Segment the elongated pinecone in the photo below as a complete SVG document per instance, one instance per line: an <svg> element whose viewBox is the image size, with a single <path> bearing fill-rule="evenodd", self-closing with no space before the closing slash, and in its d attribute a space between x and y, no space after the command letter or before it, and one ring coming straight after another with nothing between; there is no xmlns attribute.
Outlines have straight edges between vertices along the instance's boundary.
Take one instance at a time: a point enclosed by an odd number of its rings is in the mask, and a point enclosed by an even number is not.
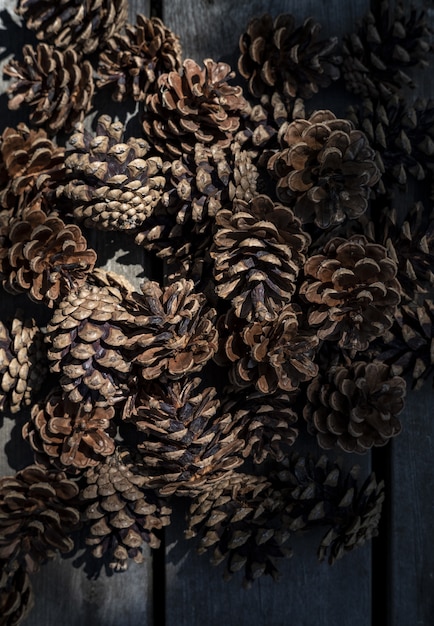
<svg viewBox="0 0 434 626"><path fill-rule="evenodd" d="M100 53L98 67L97 87L111 86L115 89L112 96L115 101L120 102L129 97L137 101L143 101L148 93L155 92L158 77L163 74L181 69L181 49L179 38L157 17L148 18L140 13L136 18L136 25L126 24L125 33L115 32L107 42L104 50Z"/></svg>
<svg viewBox="0 0 434 626"><path fill-rule="evenodd" d="M283 559L291 556L291 551L285 546L290 534L282 525L281 514L284 504L279 493L272 488L266 478L240 473L230 472L227 477L195 498L190 507L188 519L187 539L199 535L198 553L202 554L212 548L211 563L216 566L226 560L225 578L230 579L232 575L240 570L244 571L243 586L248 587L262 575L271 575L275 580L279 578L277 563Z"/></svg>
<svg viewBox="0 0 434 626"><path fill-rule="evenodd" d="M232 209L222 209L216 216L216 229L213 248L211 255L214 260L214 275L217 295L224 299L230 300L237 316L252 321L268 321L276 319L282 307L290 301L295 290L297 277L300 269L305 261L305 254L311 238L302 230L300 221L289 208L273 202L268 196L258 195L249 203L242 201L234 201Z"/></svg>
<svg viewBox="0 0 434 626"><path fill-rule="evenodd" d="M30 465L13 476L0 478L0 559L17 560L21 562L25 559L27 571L38 571L40 565L60 552L68 552L74 547L70 534L79 524L79 513L71 503L79 491L76 483L68 479L63 472L49 472L36 465Z"/></svg>
<svg viewBox="0 0 434 626"><path fill-rule="evenodd" d="M83 519L86 526L86 544L92 547L92 554L99 559L107 555L110 560L110 567L117 571L126 570L129 558L140 564L144 559L142 548L146 543L152 548L157 548L160 542L154 532L169 524L171 509L156 496L155 492L147 487L147 468L125 447L118 447L115 453L104 462L86 472L87 485L81 492L82 504L85 508Z"/></svg>
<svg viewBox="0 0 434 626"><path fill-rule="evenodd" d="M120 230L135 231L152 213L160 201L164 190L165 182L163 163L160 157L149 156L149 145L145 140L132 137L124 141L124 128L121 122L114 122L107 114L98 118L95 137L79 125L70 140L70 147L67 151L65 162L70 180L63 189L64 195L72 202L74 217L84 222L86 226L107 230Z"/></svg>
<svg viewBox="0 0 434 626"><path fill-rule="evenodd" d="M19 626L31 611L34 603L34 596L30 579L24 564L21 564L16 561L2 560L0 564L0 626Z"/></svg>
<svg viewBox="0 0 434 626"><path fill-rule="evenodd" d="M367 349L370 342L381 335L391 326L396 308L400 301L400 285L396 278L397 267L394 261L388 257L386 248L377 243L371 243L362 235L354 235L347 240L337 237L330 240L324 248L324 253L311 256L305 264L304 271L307 279L300 288L300 292L312 306L309 315L309 325L318 328L317 333L320 340L338 341L338 345L342 348L350 350L353 354Z"/></svg>
<svg viewBox="0 0 434 626"><path fill-rule="evenodd" d="M47 215L42 210L30 208L23 211L22 217L9 221L8 246L7 256L0 258L0 278L5 289L13 294L26 293L36 302L42 301L50 307L71 291L80 286L94 266L96 259L95 251L87 247L87 243L78 225L66 225L55 213Z"/></svg>
<svg viewBox="0 0 434 626"><path fill-rule="evenodd" d="M377 183L380 177L379 171L374 161L375 154L363 132L359 130L354 130L352 123L343 119L337 119L330 110L314 112L309 119L297 119L288 125L281 139L282 148L268 160L268 167L271 173L277 180L277 194L281 201L290 205L303 222L313 222L321 228L327 228L348 218L354 219L366 212L371 187Z"/></svg>
<svg viewBox="0 0 434 626"><path fill-rule="evenodd" d="M49 134L56 134L60 129L68 132L91 110L94 87L92 73L92 67L87 60L80 60L74 48L67 48L63 51L43 43L34 48L30 45L23 46L23 62L13 59L4 67L4 72L14 79L6 91L11 96L8 105L10 109L15 110L25 103L31 106L30 121L37 126L44 126Z"/></svg>
<svg viewBox="0 0 434 626"><path fill-rule="evenodd" d="M390 0L382 0L370 6L376 7L366 14L355 32L343 37L343 56L342 73L347 89L358 95L376 97L381 94L388 96L407 86L414 87L414 83L406 72L410 68L417 65L424 67L428 65L426 58L430 48L430 31L424 11L420 11L414 7L398 2L394 9Z"/></svg>
<svg viewBox="0 0 434 626"><path fill-rule="evenodd" d="M120 30L127 20L128 0L20 0L15 12L23 18L28 29L35 31L36 38L44 42L52 44L59 49L63 49L72 45L78 53L89 54L106 43L107 39Z"/></svg>
<svg viewBox="0 0 434 626"><path fill-rule="evenodd" d="M192 58L183 61L183 73L173 71L160 76L157 81L158 91L147 96L146 102L149 112L142 123L146 135L159 151L171 158L179 158L183 152L192 152L194 144L198 142L208 145L217 145L224 149L229 146L240 124L240 115L246 103L240 86L230 86L227 81L235 76L228 64L205 58L203 70Z"/></svg>
<svg viewBox="0 0 434 626"><path fill-rule="evenodd" d="M338 67L342 60L336 53L337 37L322 40L318 37L322 26L312 18L307 18L301 26L297 26L293 14L281 14L273 20L270 14L266 14L261 17L252 19L247 26L246 32L241 35L239 42L241 55L238 62L238 68L241 75L247 79L250 93L259 99L264 93L279 92L289 99L299 96L305 99L317 93L320 88L329 86L332 81L338 79L340 75Z"/></svg>
<svg viewBox="0 0 434 626"><path fill-rule="evenodd" d="M318 557L321 561L327 558L330 565L352 550L361 546L378 534L378 528L384 496L384 482L378 482L373 472L360 486L357 481L360 467L354 466L348 473L336 462L330 461L325 455L316 460L310 458L300 457L285 461L275 476L278 489L282 491L282 497L286 503L286 526L290 532L321 525L330 527L322 540L318 549Z"/></svg>

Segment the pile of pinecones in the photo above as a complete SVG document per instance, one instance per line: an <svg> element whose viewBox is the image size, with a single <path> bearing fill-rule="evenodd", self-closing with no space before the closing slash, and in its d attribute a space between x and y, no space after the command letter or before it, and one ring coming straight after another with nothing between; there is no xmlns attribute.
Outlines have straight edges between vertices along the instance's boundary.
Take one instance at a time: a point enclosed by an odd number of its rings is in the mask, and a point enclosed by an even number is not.
<svg viewBox="0 0 434 626"><path fill-rule="evenodd" d="M288 547L297 531L319 525L326 529L317 555L331 563L377 534L385 486L372 475L358 481L356 467L349 471L327 453L306 457L297 447L299 431L318 448L363 453L399 434L408 374L416 389L433 375L433 283L434 223L431 209L421 203L430 193L426 174L434 170L434 103L419 99L410 105L403 95L411 83L407 68L425 64L432 46L425 14L400 7L392 12L383 0L339 46L336 38L323 39L313 17L298 25L290 14L253 18L240 38L239 76L223 61L182 59L179 38L158 18L137 17L136 24L127 24L127 0L18 0L17 13L42 43L24 46L22 57L8 62L10 109L26 106L29 121L5 129L0 139L0 278L7 293L27 295L41 306L41 325L19 313L0 325L0 409L7 415L32 407L22 435L34 454L33 464L0 481L0 625L18 624L32 607L30 574L59 552L69 552L80 539L115 570L125 570L129 559L141 562L143 545L159 546L159 530L170 523L172 496L190 498L186 536L197 536L201 553L210 550L215 564L225 561L227 575L242 569L247 586L262 574L278 575L278 560L291 554ZM164 280L145 280L139 293L124 277L96 267L98 258L86 241L87 228L129 232L134 243L164 262ZM130 137L122 123L102 114L91 132L82 123L92 107L95 86L119 102L136 100L142 132ZM305 113L308 98L340 78L349 91L365 98L342 119L327 109ZM404 217L396 211L409 177L416 180L419 197ZM70 133L65 149L49 136Z"/></svg>

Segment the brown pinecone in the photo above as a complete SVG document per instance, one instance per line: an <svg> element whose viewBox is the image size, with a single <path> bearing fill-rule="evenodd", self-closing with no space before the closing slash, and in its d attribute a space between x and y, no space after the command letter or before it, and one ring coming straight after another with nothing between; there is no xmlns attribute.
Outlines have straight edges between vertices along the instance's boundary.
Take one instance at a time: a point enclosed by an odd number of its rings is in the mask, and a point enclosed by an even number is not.
<svg viewBox="0 0 434 626"><path fill-rule="evenodd" d="M3 560L0 563L0 626L19 626L28 615L34 604L34 596L30 579L25 567L26 566L15 561Z"/></svg>
<svg viewBox="0 0 434 626"><path fill-rule="evenodd" d="M280 577L276 562L291 556L291 551L285 546L290 534L282 525L281 514L284 504L279 493L275 491L265 477L229 472L229 474L211 489L204 490L192 503L188 515L188 528L186 532L187 539L199 534L200 540L198 550L199 554L204 554L209 548L213 549L211 560L212 565L218 565L226 559L225 578L229 580L236 571L244 570L243 586L248 587L262 575L270 575L276 580Z"/></svg>
<svg viewBox="0 0 434 626"><path fill-rule="evenodd" d="M214 260L214 275L217 295L223 299L230 300L237 316L252 321L268 321L276 319L282 307L290 301L295 290L298 273L305 261L305 254L311 238L302 230L300 220L295 218L291 209L280 204L275 204L268 196L258 195L249 203L242 201L234 201L232 209L222 209L217 213L213 248L210 255Z"/></svg>
<svg viewBox="0 0 434 626"><path fill-rule="evenodd" d="M77 53L89 54L106 43L108 39L122 28L127 19L128 5L127 0L19 0L16 13L22 17L29 29L34 31L37 39L53 45L60 50L72 45Z"/></svg>
<svg viewBox="0 0 434 626"><path fill-rule="evenodd" d="M157 17L148 18L140 13L136 18L136 25L126 24L125 33L114 32L99 57L97 87L103 87L109 84L114 89L112 97L115 101L120 102L130 96L137 101L143 101L147 94L155 91L157 80L161 74L173 71L178 71L181 67L181 49L179 38Z"/></svg>
<svg viewBox="0 0 434 626"><path fill-rule="evenodd" d="M124 141L124 128L121 122L113 122L107 114L98 118L95 137L79 125L70 140L71 147L67 150L65 162L70 180L63 189L64 195L73 203L74 217L89 227L94 227L104 230L136 230L152 213L161 200L166 180L164 174L163 162L160 157L148 156L149 145L145 140L132 137Z"/></svg>
<svg viewBox="0 0 434 626"><path fill-rule="evenodd" d="M31 465L19 471L16 475L0 478L0 560L25 560L27 570L31 572L37 571L40 565L60 552L69 552L73 547L73 541L69 535L79 524L79 513L71 502L77 495L79 490L76 483L68 479L62 471L49 472L36 465Z"/></svg>
<svg viewBox="0 0 434 626"><path fill-rule="evenodd" d="M363 132L359 130L354 130L352 123L343 119L337 119L330 110L314 112L309 119L297 119L287 126L281 138L282 148L268 160L268 168L277 181L277 194L281 201L290 205L303 222L313 222L321 228L327 228L348 218L354 219L366 212L371 187L377 183L380 177L379 171L374 161L375 154Z"/></svg>
<svg viewBox="0 0 434 626"><path fill-rule="evenodd" d="M235 76L228 64L205 58L203 70L192 58L183 61L183 72L172 71L159 77L157 83L158 90L153 94L149 94L146 99L148 113L143 122L145 134L158 150L170 159L179 158L184 152L191 153L196 142L227 148L230 144L240 124L240 115L246 103L240 86L230 86L227 81Z"/></svg>
<svg viewBox="0 0 434 626"><path fill-rule="evenodd" d="M48 215L41 210L29 208L23 211L22 218L16 218L10 221L8 237L8 254L0 260L0 275L4 288L12 294L27 293L34 302L42 301L50 307L71 291L77 288L86 280L86 276L92 269L96 260L96 252L87 247L87 243L78 225L67 225L55 214Z"/></svg>
<svg viewBox="0 0 434 626"><path fill-rule="evenodd" d="M48 370L46 353L43 336L34 319L24 319L24 311L18 310L10 323L6 324L0 321L0 411L9 411L14 414L21 410L23 406L28 406L33 402L34 396L39 390L46 377Z"/></svg>
<svg viewBox="0 0 434 626"><path fill-rule="evenodd" d="M67 48L63 51L43 43L37 45L36 50L30 45L23 46L23 62L13 59L4 67L4 73L14 79L6 91L11 96L8 105L10 109L17 110L24 102L31 106L30 121L37 126L44 126L49 134L55 134L61 130L70 132L76 123L82 121L84 117L91 109L94 88L91 63L81 60L73 48Z"/></svg>
<svg viewBox="0 0 434 626"><path fill-rule="evenodd" d="M39 464L46 466L52 465L65 471L72 470L79 470L96 465L103 461L106 456L113 454L115 447L114 436L116 429L113 425L113 419L115 412L113 407L94 407L88 412L82 404L74 404L63 394L62 390L57 388L52 390L44 402L33 406L31 413L31 420L24 425L23 432L23 438L28 440L35 453L35 461Z"/></svg>
<svg viewBox="0 0 434 626"><path fill-rule="evenodd" d="M92 547L92 553L97 559L107 555L110 560L110 567L117 571L125 570L128 566L128 559L132 559L137 563L143 562L142 545L147 544L152 548L156 548L161 544L154 531L170 524L170 510L147 485L147 468L125 447L118 447L113 455L107 458L105 462L89 469L86 473L87 486L81 492L82 505L86 507L83 516L86 527L86 544Z"/></svg>
<svg viewBox="0 0 434 626"><path fill-rule="evenodd" d="M309 325L318 328L317 333L320 340L338 341L338 345L342 348L350 350L353 355L358 351L366 350L372 340L383 335L386 330L391 326L396 308L400 301L400 285L396 278L397 267L394 261L388 257L386 248L377 243L371 243L362 235L354 235L347 240L337 237L330 240L324 248L323 253L309 257L303 269L307 279L300 288L300 292L312 306L309 315Z"/></svg>
<svg viewBox="0 0 434 626"><path fill-rule="evenodd" d="M389 0L382 0L370 6L374 7L366 14L355 32L343 37L343 56L342 73L347 89L357 95L375 97L381 94L388 96L395 92L399 92L405 87L415 85L407 73L408 68L418 65L424 67L428 65L426 58L431 48L430 39L430 30L425 12L410 6L409 12L402 2L393 5Z"/></svg>
<svg viewBox="0 0 434 626"><path fill-rule="evenodd" d="M216 390L213 386L199 391L200 378L190 379L185 378L180 381L170 381L165 384L157 382L147 386L142 385L135 397L131 397L125 408L125 419L132 420L137 428L143 435L137 446L150 477L147 484L158 489L160 494L166 496L174 494L192 496L204 489L208 489L222 478L229 471L241 464L243 460L240 451L245 443L239 438L240 424L230 414L221 412Z"/></svg>

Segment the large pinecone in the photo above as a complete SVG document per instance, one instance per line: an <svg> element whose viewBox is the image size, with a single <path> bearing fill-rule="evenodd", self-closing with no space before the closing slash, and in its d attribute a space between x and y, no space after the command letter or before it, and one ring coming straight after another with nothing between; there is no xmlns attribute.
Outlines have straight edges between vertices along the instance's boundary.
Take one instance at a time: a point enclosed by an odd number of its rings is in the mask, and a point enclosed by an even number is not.
<svg viewBox="0 0 434 626"><path fill-rule="evenodd" d="M249 321L268 321L276 319L282 307L290 301L295 290L298 273L305 260L305 254L311 238L302 230L300 220L294 217L292 210L280 204L276 204L266 195L258 195L249 203L242 201L234 201L232 210L223 208L216 216L216 231L214 237L214 245L211 255L214 260L214 277L217 284L216 292L219 297L230 300L237 316L245 318Z"/></svg>
<svg viewBox="0 0 434 626"><path fill-rule="evenodd" d="M34 596L30 579L24 564L21 564L16 561L4 560L0 560L0 626L19 626L32 609L34 602Z"/></svg>
<svg viewBox="0 0 434 626"><path fill-rule="evenodd" d="M318 37L322 26L312 18L306 19L302 25L296 27L295 18L290 14L279 15L274 21L268 13L261 17L252 19L247 26L246 32L241 35L239 42L241 54L238 63L239 73L247 79L250 93L259 98L265 93L280 92L288 99L298 96L306 99L318 92L319 88L328 86L334 80L338 79L340 74L338 67L342 59L336 54L337 36L323 41Z"/></svg>
<svg viewBox="0 0 434 626"><path fill-rule="evenodd" d="M352 352L365 351L372 340L383 335L386 330L391 326L396 308L400 301L400 285L396 278L397 267L394 261L388 257L386 248L377 243L371 243L362 235L354 235L347 240L337 237L330 240L324 248L323 253L310 257L305 264L304 271L307 279L300 288L300 292L312 306L309 315L309 325L316 327L319 339L337 341L339 346Z"/></svg>
<svg viewBox="0 0 434 626"><path fill-rule="evenodd" d="M171 509L160 500L152 490L147 487L147 469L139 460L135 459L128 448L120 447L105 462L87 471L86 476L87 485L80 494L82 504L85 508L83 518L86 528L86 544L92 546L92 554L99 559L107 555L110 560L110 567L117 571L124 570L128 568L128 558L138 563L143 562L142 545L147 544L152 548L157 548L160 542L154 531L169 525Z"/></svg>
<svg viewBox="0 0 434 626"><path fill-rule="evenodd" d="M127 20L128 0L19 0L16 11L24 20L27 27L35 32L37 38L44 42L52 44L59 49L63 49L72 45L77 52L88 54L105 44L108 38L119 31Z"/></svg>
<svg viewBox="0 0 434 626"><path fill-rule="evenodd" d="M100 54L98 68L99 79L96 84L100 87L110 85L115 89L112 96L114 100L119 102L129 97L137 101L143 101L147 94L155 91L158 77L162 74L180 70L181 64L181 49L179 38L157 17L148 18L140 13L136 18L136 25L126 24L125 33L114 32L113 36L107 41L105 48Z"/></svg>
<svg viewBox="0 0 434 626"><path fill-rule="evenodd" d="M55 134L61 130L69 132L76 123L80 122L91 109L94 88L91 64L86 60L80 60L74 48L67 48L63 51L43 43L34 48L30 45L23 46L23 62L13 59L4 67L4 72L14 80L6 91L11 96L8 105L11 110L18 109L24 102L31 107L30 121L37 126L44 126L49 134Z"/></svg>
<svg viewBox="0 0 434 626"><path fill-rule="evenodd" d="M268 160L268 168L277 180L277 194L281 201L290 205L303 222L314 222L321 228L327 228L349 218L357 218L367 211L370 188L377 183L380 177L379 171L374 161L375 154L363 132L355 129L350 121L336 118L332 112L327 110L314 112L309 119L297 119L287 126L281 138L282 148Z"/></svg>

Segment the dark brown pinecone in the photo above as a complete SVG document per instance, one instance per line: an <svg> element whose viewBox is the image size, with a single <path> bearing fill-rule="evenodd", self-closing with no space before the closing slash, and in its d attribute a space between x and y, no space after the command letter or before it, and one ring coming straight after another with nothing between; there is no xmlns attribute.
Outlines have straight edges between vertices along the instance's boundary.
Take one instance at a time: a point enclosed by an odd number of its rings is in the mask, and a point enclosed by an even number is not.
<svg viewBox="0 0 434 626"><path fill-rule="evenodd" d="M47 215L44 211L30 207L23 211L22 217L13 219L9 222L8 245L8 255L0 259L0 278L5 289L13 294L26 293L36 302L42 301L50 307L71 291L77 288L86 280L86 276L92 269L96 260L96 252L87 247L87 243L78 225L66 225L55 213Z"/></svg>
<svg viewBox="0 0 434 626"><path fill-rule="evenodd" d="M113 425L113 419L115 412L113 407L93 407L90 411L86 410L82 404L76 404L65 398L62 389L53 389L43 403L33 405L31 413L31 420L24 425L23 432L23 438L28 440L35 453L35 459L38 464L60 468L65 471L72 470L81 470L101 463L105 457L113 454L115 447L114 436L116 429Z"/></svg>
<svg viewBox="0 0 434 626"><path fill-rule="evenodd" d="M357 95L375 97L381 94L387 96L400 91L406 86L414 87L414 83L406 72L412 67L418 65L424 67L428 65L426 58L431 48L430 41L430 30L425 12L399 2L395 4L387 0L383 0L371 5L371 9L358 24L357 30L343 38L343 56L342 73L347 89Z"/></svg>
<svg viewBox="0 0 434 626"><path fill-rule="evenodd" d="M352 550L361 546L378 534L378 528L384 496L384 483L376 480L375 474L371 474L362 485L358 484L359 466L354 466L349 472L342 469L339 463L330 461L325 455L317 461L302 457L284 461L279 471L274 475L276 486L281 492L286 505L285 514L286 518L284 526L290 531L296 531L320 525L331 527L322 539L318 551L318 557L321 561L327 558L330 565Z"/></svg>
<svg viewBox="0 0 434 626"><path fill-rule="evenodd" d="M202 390L198 389L201 379L189 379L185 378L180 381L172 381L165 383L155 382L148 386L141 386L136 396L131 398L125 408L125 419L132 420L137 428L144 435L137 446L149 475L148 484L158 489L160 494L166 496L174 494L192 496L204 489L208 490L228 472L243 463L240 451L245 443L239 437L240 423L227 413L222 413L215 387L209 387Z"/></svg>
<svg viewBox="0 0 434 626"><path fill-rule="evenodd" d="M13 59L4 67L4 72L14 80L6 90L10 97L8 104L10 109L17 110L24 102L31 107L30 122L38 126L44 126L48 133L55 134L60 130L71 131L75 124L83 120L84 116L91 110L94 88L91 64L86 60L80 60L78 55L73 48L67 48L63 51L41 42L35 49L30 45L23 46L23 62Z"/></svg>
<svg viewBox="0 0 434 626"><path fill-rule="evenodd" d="M322 26L312 18L307 18L301 26L296 26L295 16L283 13L274 19L268 14L253 19L249 23L245 32L240 36L239 45L241 55L238 62L238 69L241 75L248 80L249 92L258 99L265 93L280 92L287 100L299 96L304 99L309 98L318 92L319 88L329 86L332 81L338 79L340 75L338 67L342 60L336 53L337 37L321 40L319 34Z"/></svg>
<svg viewBox="0 0 434 626"><path fill-rule="evenodd" d="M195 142L227 148L231 142L240 125L240 115L246 103L240 86L230 86L227 81L235 76L228 64L205 58L203 70L192 58L183 61L183 72L172 71L160 76L157 82L158 90L153 94L149 94L146 99L148 113L143 122L144 131L149 140L156 148L171 159L180 157L184 152L192 153Z"/></svg>
<svg viewBox="0 0 434 626"><path fill-rule="evenodd" d="M89 469L86 473L87 486L81 492L82 504L85 508L83 519L86 526L86 544L92 547L92 554L99 559L106 556L110 559L110 567L116 571L127 570L129 558L138 563L144 562L142 548L146 543L152 548L156 548L161 544L154 531L169 525L171 509L147 486L147 469L138 459L134 458L132 453L127 447L118 447L113 455L107 458L105 462Z"/></svg>
<svg viewBox="0 0 434 626"><path fill-rule="evenodd" d="M300 269L305 261L305 254L311 238L302 230L300 220L295 218L291 209L280 204L275 204L268 196L258 195L249 203L242 201L234 201L232 209L223 209L216 215L216 226L211 256L214 260L214 278L217 285L216 292L219 297L231 301L236 315L251 321L268 321L276 319L282 307L290 301L296 287L296 280Z"/></svg>
<svg viewBox="0 0 434 626"><path fill-rule="evenodd" d="M279 493L275 491L265 477L232 472L211 489L205 490L191 504L187 519L188 523L187 538L199 535L198 553L202 554L212 548L211 564L218 565L227 559L224 577L228 580L235 573L243 569L244 575L243 586L248 587L262 575L271 575L275 580L279 578L277 563L283 559L291 556L291 551L285 546L290 534L282 525L281 514L284 504Z"/></svg>
<svg viewBox="0 0 434 626"><path fill-rule="evenodd" d="M291 392L297 390L301 382L305 382L316 376L318 369L313 360L319 341L317 336L299 329L299 312L290 304L283 307L276 320L269 322L258 322L248 323L237 318L232 310L218 320L218 326L220 341L219 350L215 358L217 363L225 366L232 365L229 374L230 381L238 389L254 385L257 390L265 394L273 393L278 389Z"/></svg>
<svg viewBox="0 0 434 626"><path fill-rule="evenodd" d="M29 29L34 31L37 38L42 41L53 45L60 50L69 46L73 46L77 53L89 54L105 44L108 39L122 28L127 19L128 5L127 0L19 0L15 12L22 17Z"/></svg>
<svg viewBox="0 0 434 626"><path fill-rule="evenodd" d="M371 188L379 181L380 173L374 162L375 153L363 132L359 130L354 130L352 123L343 119L337 119L331 111L324 110L313 113L309 119L297 119L287 126L281 138L282 148L268 160L268 168L273 177L277 179L277 194L281 201L291 206L303 222L313 222L321 228L327 228L343 221L347 218L356 219L366 212Z"/></svg>
<svg viewBox="0 0 434 626"><path fill-rule="evenodd" d="M2 560L0 563L0 626L19 626L28 615L33 607L34 601L34 596L30 579L24 564L21 564L16 561Z"/></svg>
<svg viewBox="0 0 434 626"><path fill-rule="evenodd" d="M157 17L149 18L140 14L136 16L136 25L126 24L125 33L115 32L107 42L99 57L98 70L99 79L96 83L98 87L110 86L114 89L112 97L115 101L120 102L129 97L137 101L143 101L147 94L155 91L158 77L163 74L181 69L181 49L179 38Z"/></svg>
<svg viewBox="0 0 434 626"><path fill-rule="evenodd" d="M124 128L121 122L113 121L107 114L98 118L95 136L88 132L82 125L78 126L70 140L70 147L67 151L65 163L70 181L64 186L63 193L72 202L74 217L89 227L94 227L104 230L126 230L135 232L152 213L161 200L166 180L164 174L163 162L160 157L149 156L149 145L145 140L132 137L124 141Z"/></svg>
<svg viewBox="0 0 434 626"><path fill-rule="evenodd" d="M323 253L310 257L303 268L307 279L300 288L300 292L312 306L309 315L309 325L315 327L320 340L337 341L340 347L349 350L353 354L367 349L371 341L382 336L391 325L396 308L400 301L400 285L396 278L397 267L394 261L388 257L386 248L377 243L371 243L362 235L354 235L347 240L337 237L330 240L324 248Z"/></svg>
<svg viewBox="0 0 434 626"><path fill-rule="evenodd" d="M69 552L74 546L70 533L79 526L79 513L72 503L79 491L76 483L68 479L62 471L50 472L36 465L31 465L10 476L0 478L0 560L17 560L22 563L25 558L27 571L33 572L38 570L40 565L52 558L59 552Z"/></svg>
<svg viewBox="0 0 434 626"><path fill-rule="evenodd" d="M397 417L404 407L406 388L404 379L393 375L388 365L377 361L367 362L360 361L332 366L327 370L321 372L307 387L307 401L304 407L303 414L308 424L309 433L316 435L319 446L328 449L337 446L347 452L365 453L374 446L383 446L393 437L401 432L401 424Z"/></svg>
<svg viewBox="0 0 434 626"><path fill-rule="evenodd" d="M0 322L0 411L8 411L16 413L33 402L34 396L39 390L46 377L48 370L46 353L43 336L34 319L24 319L24 311L18 310L12 320L8 323Z"/></svg>

